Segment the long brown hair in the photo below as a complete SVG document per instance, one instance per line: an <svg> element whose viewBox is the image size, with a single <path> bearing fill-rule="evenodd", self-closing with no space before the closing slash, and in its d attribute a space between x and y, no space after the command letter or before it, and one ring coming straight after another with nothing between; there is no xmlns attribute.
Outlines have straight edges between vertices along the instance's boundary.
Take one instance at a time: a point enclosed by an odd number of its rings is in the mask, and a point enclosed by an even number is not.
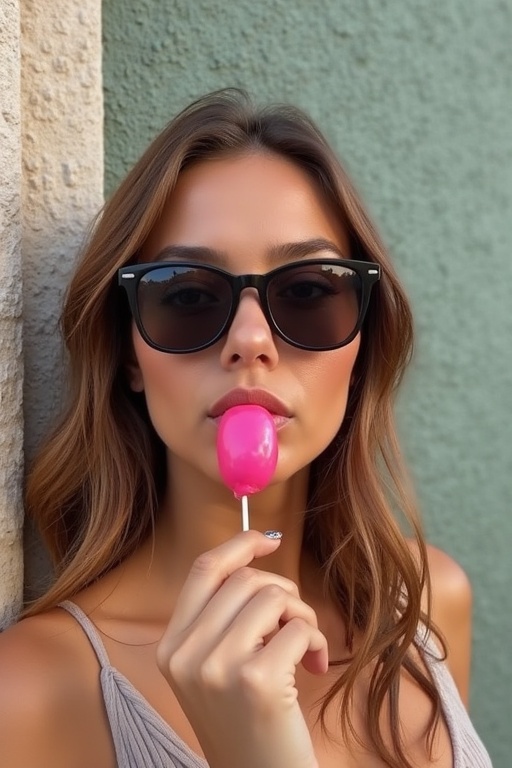
<svg viewBox="0 0 512 768"><path fill-rule="evenodd" d="M366 718L371 746L389 767L410 768L398 726L398 688L401 669L406 667L433 702L428 734L430 745L441 708L434 683L410 653L420 621L431 624L420 608L422 591L429 590L425 546L400 457L392 414L393 396L412 351L412 322L409 306L380 239L342 166L314 124L293 107L254 108L244 93L231 89L206 96L188 107L161 132L123 182L99 216L70 285L62 317L63 336L69 353L70 391L68 410L36 459L28 479L27 508L39 526L55 564L56 580L47 593L27 608L26 615L36 614L72 596L127 557L151 531L165 479L164 449L149 420L143 397L132 392L125 378L124 364L130 319L124 298L118 291L115 278L118 268L135 260L184 168L194 163L226 153L265 151L284 156L307 172L338 213L349 234L356 257L381 264L383 276L372 297L365 323L346 415L336 440L312 465L305 543L325 570L327 584L346 620L348 648L352 648L356 632L363 636L324 701L320 715L340 690L342 732L355 735L348 712L358 673L373 664ZM418 558L413 556L393 510L399 512L417 542ZM390 718L392 748L384 741L378 717L386 704Z"/></svg>

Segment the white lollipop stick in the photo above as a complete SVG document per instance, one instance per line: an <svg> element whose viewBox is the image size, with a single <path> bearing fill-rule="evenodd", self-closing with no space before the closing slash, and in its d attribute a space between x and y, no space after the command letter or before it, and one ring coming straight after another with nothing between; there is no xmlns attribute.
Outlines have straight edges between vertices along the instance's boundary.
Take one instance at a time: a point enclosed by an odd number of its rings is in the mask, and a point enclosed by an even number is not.
<svg viewBox="0 0 512 768"><path fill-rule="evenodd" d="M242 511L242 531L249 531L249 517L248 498L247 494L241 497Z"/></svg>

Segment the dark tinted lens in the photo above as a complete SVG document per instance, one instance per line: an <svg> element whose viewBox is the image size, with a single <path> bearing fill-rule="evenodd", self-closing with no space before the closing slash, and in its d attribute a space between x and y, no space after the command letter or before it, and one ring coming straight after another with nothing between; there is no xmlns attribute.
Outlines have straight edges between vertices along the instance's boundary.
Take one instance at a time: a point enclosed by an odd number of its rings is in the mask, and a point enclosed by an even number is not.
<svg viewBox="0 0 512 768"><path fill-rule="evenodd" d="M158 267L146 273L139 282L137 296L140 321L147 335L156 345L170 351L184 351L202 347L212 340L223 328L229 316L231 305L231 290L228 282L219 275L205 268L173 265L168 267Z"/></svg>
<svg viewBox="0 0 512 768"><path fill-rule="evenodd" d="M297 266L289 270L284 270L275 276L268 287L268 302L275 322L284 335L292 341L310 348L334 347L341 344L349 337L356 327L359 315L361 291L361 280L356 272L344 265L325 264Z"/></svg>

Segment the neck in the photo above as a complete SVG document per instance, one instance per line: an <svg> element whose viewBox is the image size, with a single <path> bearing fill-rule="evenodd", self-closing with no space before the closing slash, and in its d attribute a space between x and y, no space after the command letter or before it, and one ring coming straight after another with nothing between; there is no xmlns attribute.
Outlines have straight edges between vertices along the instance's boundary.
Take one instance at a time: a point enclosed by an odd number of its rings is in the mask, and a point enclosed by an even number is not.
<svg viewBox="0 0 512 768"><path fill-rule="evenodd" d="M200 554L216 547L242 530L241 501L234 498L231 492L203 475L198 477L192 467L179 463L170 468L167 492L162 502L152 547L153 567L158 569L165 580L182 584L194 560ZM285 482L268 487L262 492L249 497L249 510L250 528L262 531L278 530L283 532L283 542L274 555L257 560L257 567L262 570L270 570L300 583L301 577L302 543L309 471L305 469Z"/></svg>
<svg viewBox="0 0 512 768"><path fill-rule="evenodd" d="M241 504L228 490L185 465L173 466L153 533L129 558L91 589L81 603L88 611L99 610L111 618L120 615L126 622L126 605L130 605L130 617L148 625L153 638L155 622L160 628L165 626L195 558L219 545L241 531ZM321 612L325 608L325 596L322 571L303 547L303 538L309 471L307 467L285 482L273 485L249 498L250 527L259 531L281 530L284 539L275 554L254 561L253 567L283 576L296 584L303 599ZM123 629L115 625L116 636L121 637Z"/></svg>

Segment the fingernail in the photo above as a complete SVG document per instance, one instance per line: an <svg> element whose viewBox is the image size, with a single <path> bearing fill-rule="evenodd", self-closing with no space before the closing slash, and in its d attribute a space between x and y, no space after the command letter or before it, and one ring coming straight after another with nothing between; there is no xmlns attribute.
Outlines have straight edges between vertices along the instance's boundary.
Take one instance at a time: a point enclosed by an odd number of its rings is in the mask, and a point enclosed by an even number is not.
<svg viewBox="0 0 512 768"><path fill-rule="evenodd" d="M283 535L284 534L280 531L274 530L268 530L264 532L264 534L267 538L274 540L282 539Z"/></svg>

